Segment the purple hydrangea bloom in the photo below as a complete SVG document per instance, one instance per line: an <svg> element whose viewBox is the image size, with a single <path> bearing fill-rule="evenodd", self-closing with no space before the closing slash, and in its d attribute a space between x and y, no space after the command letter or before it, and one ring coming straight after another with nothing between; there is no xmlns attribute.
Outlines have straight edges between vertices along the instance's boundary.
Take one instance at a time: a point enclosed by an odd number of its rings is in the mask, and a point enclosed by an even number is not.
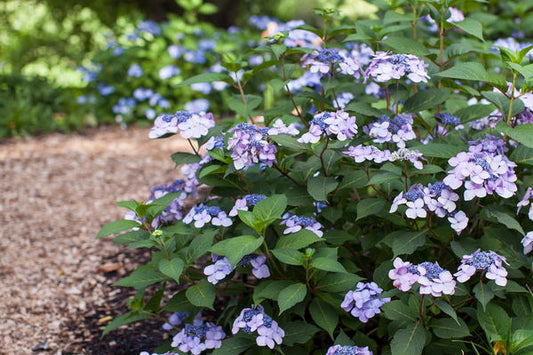
<svg viewBox="0 0 533 355"><path fill-rule="evenodd" d="M481 198L494 193L494 192L502 197L507 198L511 197L517 191L517 187L515 183L517 179L514 169L517 165L508 159L504 154L506 149L503 140L498 138L489 136L488 138L470 143L469 152L459 152L455 157L450 158L448 162L453 168L444 179L443 182L451 188L455 190L462 186L464 181L465 189L464 198L467 202L475 197Z"/></svg>
<svg viewBox="0 0 533 355"><path fill-rule="evenodd" d="M147 99L150 99L154 94L153 90L148 88L138 88L134 90L133 95L134 98L139 101L143 101Z"/></svg>
<svg viewBox="0 0 533 355"><path fill-rule="evenodd" d="M143 69L137 64L132 64L129 68L127 72L127 75L130 77L138 78L142 76L143 74Z"/></svg>
<svg viewBox="0 0 533 355"><path fill-rule="evenodd" d="M99 83L97 86L97 89L102 96L107 96L113 94L116 90L113 86L104 84L103 83Z"/></svg>
<svg viewBox="0 0 533 355"><path fill-rule="evenodd" d="M176 326L178 326L182 324L184 320L190 316L188 313L184 312L174 312L168 319L168 321L162 325L162 328L166 330L170 330L174 328Z"/></svg>
<svg viewBox="0 0 533 355"><path fill-rule="evenodd" d="M348 346L335 345L328 348L326 355L373 355L373 352L368 349L368 347Z"/></svg>
<svg viewBox="0 0 533 355"><path fill-rule="evenodd" d="M208 276L207 280L212 284L216 284L220 281L228 276L233 270L233 268L230 263L227 257L221 257L212 253L212 259L216 263L206 266L203 271L206 276Z"/></svg>
<svg viewBox="0 0 533 355"><path fill-rule="evenodd" d="M356 163L361 163L365 161L372 161L376 163L381 163L387 161L393 161L393 159L390 151L386 150L382 151L376 147L371 145L367 146L360 145L356 146L350 146L347 151L343 151L343 153L353 158Z"/></svg>
<svg viewBox="0 0 533 355"><path fill-rule="evenodd" d="M205 64L206 60L205 53L203 50L186 50L183 56L184 60L187 62L195 64Z"/></svg>
<svg viewBox="0 0 533 355"><path fill-rule="evenodd" d="M132 109L136 106L136 101L132 98L120 98L117 104L112 107L112 109L113 113L126 115L130 113Z"/></svg>
<svg viewBox="0 0 533 355"><path fill-rule="evenodd" d="M184 107L185 111L194 112L205 112L209 109L210 105L209 101L208 100L204 98L200 98L200 99L193 100L185 104Z"/></svg>
<svg viewBox="0 0 533 355"><path fill-rule="evenodd" d="M405 142L416 138L415 132L413 130L413 119L411 114L399 114L392 119L387 116L382 116L381 118L372 120L371 123L363 128L364 132L374 138L374 143L382 143L391 142L396 143L399 148L405 148Z"/></svg>
<svg viewBox="0 0 533 355"><path fill-rule="evenodd" d="M170 185L164 184L152 188L147 203L171 193L179 193L179 196L174 199L161 213L159 216L155 217L151 223L152 227L156 228L160 225L170 223L179 220L183 217L182 213L185 200L188 196L186 185L186 181L181 179L173 181Z"/></svg>
<svg viewBox="0 0 533 355"><path fill-rule="evenodd" d="M448 113L438 113L434 115L438 120L444 124L448 125L452 125L456 126L460 124L461 122L459 118L452 115Z"/></svg>
<svg viewBox="0 0 533 355"><path fill-rule="evenodd" d="M280 222L280 225L286 225L287 228L284 230L283 234L295 233L303 229L306 229L314 233L319 237L322 237L323 233L321 229L323 226L312 217L306 217L294 215L289 215L289 217Z"/></svg>
<svg viewBox="0 0 533 355"><path fill-rule="evenodd" d="M454 274L459 282L463 283L469 280L477 270L482 270L486 272L485 276L490 279L494 280L497 285L504 286L507 284L507 270L502 265L502 263L506 262L506 258L492 251L482 251L479 249L469 255L464 255L462 259L461 264L458 269L458 272Z"/></svg>
<svg viewBox="0 0 533 355"><path fill-rule="evenodd" d="M256 342L258 346L267 346L272 350L276 344L280 345L285 334L285 332L279 327L278 323L269 316L264 313L264 308L258 304L257 309L251 308L244 308L235 320L233 324L232 333L235 334L241 329L247 333L251 334L252 333L257 332Z"/></svg>
<svg viewBox="0 0 533 355"><path fill-rule="evenodd" d="M365 80L371 77L378 82L385 82L394 79L399 79L404 76L416 83L421 82L426 82L429 77L426 69L428 65L414 55L402 54L390 54L386 52L377 52L367 68L365 72Z"/></svg>
<svg viewBox="0 0 533 355"><path fill-rule="evenodd" d="M418 159L422 159L426 160L422 157L422 154L417 150L410 150L406 148L401 148L396 151L390 153L391 161L395 161L399 160L404 161L408 161L412 163L416 169L423 169L423 163Z"/></svg>
<svg viewBox="0 0 533 355"><path fill-rule="evenodd" d="M344 109L348 104L350 102L355 98L353 94L349 92L343 92L345 93L340 93L333 102L333 106L338 109Z"/></svg>
<svg viewBox="0 0 533 355"><path fill-rule="evenodd" d="M171 346L176 347L183 352L190 352L194 355L198 355L205 350L220 348L222 339L224 339L226 334L224 332L221 327L209 322L199 324L196 321L196 324L186 324L182 331L181 331L174 336Z"/></svg>
<svg viewBox="0 0 533 355"><path fill-rule="evenodd" d="M213 136L205 143L204 148L209 151L215 149L224 149L225 144L224 137L225 136Z"/></svg>
<svg viewBox="0 0 533 355"><path fill-rule="evenodd" d="M186 50L182 47L178 45L170 45L167 49L169 54L171 58L175 59L179 59L181 56L185 51Z"/></svg>
<svg viewBox="0 0 533 355"><path fill-rule="evenodd" d="M266 264L267 257L264 255L252 254L248 254L241 259L238 264L240 266L244 266L248 264L252 265L252 274L258 279L266 278L270 277L270 272L268 267Z"/></svg>
<svg viewBox="0 0 533 355"><path fill-rule="evenodd" d="M394 269L389 271L389 278L393 281L393 285L404 292L409 291L415 282L420 284L419 294L430 294L438 298L444 294L452 296L455 292L455 288L456 282L450 272L441 268L438 263L426 262L416 265L414 265L409 262L405 262L399 256L393 261Z"/></svg>
<svg viewBox="0 0 533 355"><path fill-rule="evenodd" d="M243 169L260 162L265 163L270 166L276 161L275 153L277 152L276 146L268 141L268 132L269 128L261 128L251 124L245 123L240 123L230 130L234 135L228 139L228 149L232 150L231 156L234 162L234 165L237 170Z"/></svg>
<svg viewBox="0 0 533 355"><path fill-rule="evenodd" d="M260 201L266 198L266 195L260 194L249 194L240 199L237 199L234 206L228 215L233 217L238 215L238 210L248 211L249 207L253 207L254 206Z"/></svg>
<svg viewBox="0 0 533 355"><path fill-rule="evenodd" d="M296 129L297 124L296 123L292 123L287 126L282 120L278 118L274 123L270 129L268 131L268 135L272 136L277 135L284 134L292 136L299 134L299 132L297 128Z"/></svg>
<svg viewBox="0 0 533 355"><path fill-rule="evenodd" d="M154 124L149 134L149 138L158 138L168 134L173 134L180 130L180 134L184 139L195 138L199 138L207 134L209 129L215 126L215 122L211 113L200 112L196 113L192 113L184 111L177 111L174 115L168 114L162 114L155 119Z"/></svg>
<svg viewBox="0 0 533 355"><path fill-rule="evenodd" d="M533 231L531 231L527 233L521 241L522 244L524 249L522 253L526 254L530 253L533 249Z"/></svg>
<svg viewBox="0 0 533 355"><path fill-rule="evenodd" d="M164 80L169 79L180 74L180 69L173 65L167 65L159 70L159 75L160 79Z"/></svg>
<svg viewBox="0 0 533 355"><path fill-rule="evenodd" d="M136 30L139 32L146 32L151 34L155 36L158 36L161 32L161 30L159 26L156 22L149 20L142 20L137 26Z"/></svg>
<svg viewBox="0 0 533 355"><path fill-rule="evenodd" d="M316 143L320 140L322 133L324 133L329 136L334 134L339 141L344 141L347 139L352 139L357 132L356 116L351 116L342 110L339 110L335 112L323 112L316 114L310 122L310 126L308 132L304 133L297 141L301 143Z"/></svg>
<svg viewBox="0 0 533 355"><path fill-rule="evenodd" d="M327 49L316 50L315 52L307 54L302 57L302 67L310 66L309 70L313 73L328 74L332 69L334 64L343 61L343 58L340 54L338 49L326 48Z"/></svg>
<svg viewBox="0 0 533 355"><path fill-rule="evenodd" d="M377 314L381 312L380 307L385 303L390 302L391 298L379 298L383 290L374 282L366 283L358 282L355 290L347 292L341 306L346 312L350 312L354 317L358 318L361 322L365 323Z"/></svg>
<svg viewBox="0 0 533 355"><path fill-rule="evenodd" d="M300 78L292 80L287 83L287 86L291 92L300 92L303 87L308 87L315 90L319 91L322 87L320 80L321 77L319 73L313 73L309 71L305 71Z"/></svg>
<svg viewBox="0 0 533 355"><path fill-rule="evenodd" d="M530 205L529 212L528 210L528 215L529 219L533 221L533 203L531 203L531 200L533 200L533 189L530 187L528 187L524 195L520 201L517 205L517 214L520 212L521 208Z"/></svg>
<svg viewBox="0 0 533 355"><path fill-rule="evenodd" d="M215 226L222 226L227 227L232 225L232 220L226 216L226 212L222 211L220 207L214 206L206 206L202 204L201 205L193 207L185 217L183 220L184 223L189 224L194 221L194 226L197 228L202 228L205 224L210 223Z"/></svg>

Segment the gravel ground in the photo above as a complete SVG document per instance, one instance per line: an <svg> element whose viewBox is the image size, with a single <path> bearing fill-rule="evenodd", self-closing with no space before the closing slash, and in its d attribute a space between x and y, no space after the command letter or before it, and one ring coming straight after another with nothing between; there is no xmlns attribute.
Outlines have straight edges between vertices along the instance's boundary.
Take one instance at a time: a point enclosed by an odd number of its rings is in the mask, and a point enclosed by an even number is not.
<svg viewBox="0 0 533 355"><path fill-rule="evenodd" d="M148 129L131 128L125 131L112 127L105 127L80 135L53 134L45 137L0 142L0 249L2 253L0 260L0 354L134 354L162 340L158 324L144 324L112 332L101 339L101 331L111 318L125 311L125 300L132 294L129 290L110 286L113 282L133 269L140 259L147 257L140 251L127 251L114 245L111 239L94 240L97 232L104 224L121 218L126 211L116 206L116 200L145 200L151 187L178 178L178 173L169 155L177 150L185 151L189 145L177 138L151 141L147 138Z"/></svg>

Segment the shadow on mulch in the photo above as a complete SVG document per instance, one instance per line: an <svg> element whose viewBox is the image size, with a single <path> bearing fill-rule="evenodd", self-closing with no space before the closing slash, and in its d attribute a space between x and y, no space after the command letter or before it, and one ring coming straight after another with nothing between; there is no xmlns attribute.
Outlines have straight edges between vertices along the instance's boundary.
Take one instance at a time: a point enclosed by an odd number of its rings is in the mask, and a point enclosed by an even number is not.
<svg viewBox="0 0 533 355"><path fill-rule="evenodd" d="M130 310L126 301L136 293L132 288L115 287L111 285L124 277L114 272L105 274L109 282L105 287L108 295L104 301L104 306L87 305L87 311L77 315L66 324L65 338L63 344L69 344L62 351L62 355L77 355L81 354L100 355L136 355L143 351L149 351L163 344L169 337L169 333L161 329L161 320L145 320L127 325L113 330L102 337L103 330L110 321L120 315L126 313ZM150 253L145 250L124 250L119 254L127 254L131 260L136 260L140 265L150 261ZM105 262L117 262L119 253ZM106 319L105 323L101 319Z"/></svg>

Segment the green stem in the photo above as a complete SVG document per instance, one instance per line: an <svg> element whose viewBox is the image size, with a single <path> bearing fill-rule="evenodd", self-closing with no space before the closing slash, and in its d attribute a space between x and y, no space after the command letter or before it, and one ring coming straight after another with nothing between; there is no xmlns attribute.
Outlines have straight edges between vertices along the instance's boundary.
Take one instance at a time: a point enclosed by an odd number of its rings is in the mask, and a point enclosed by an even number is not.
<svg viewBox="0 0 533 355"><path fill-rule="evenodd" d="M513 80L511 90L511 95L510 100L509 111L507 119L507 124L510 125L511 125L512 114L514 101L515 97L514 96L515 84L516 86L517 73L514 72L513 75Z"/></svg>
<svg viewBox="0 0 533 355"><path fill-rule="evenodd" d="M237 72L233 72L235 73L235 79L237 83L241 98L243 102L246 107L248 106L247 100L246 100L243 88L239 79L238 76ZM251 114L249 114L250 122L251 120L252 124L255 124L254 120Z"/></svg>

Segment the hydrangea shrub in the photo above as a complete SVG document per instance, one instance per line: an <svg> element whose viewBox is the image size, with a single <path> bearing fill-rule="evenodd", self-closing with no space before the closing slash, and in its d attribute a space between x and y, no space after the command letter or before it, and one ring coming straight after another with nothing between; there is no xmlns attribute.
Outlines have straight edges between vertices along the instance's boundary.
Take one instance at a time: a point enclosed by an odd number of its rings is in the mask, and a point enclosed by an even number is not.
<svg viewBox="0 0 533 355"><path fill-rule="evenodd" d="M325 22L322 30L304 24L272 31L267 43L246 54L228 55L222 64L229 72L210 79L227 82L241 102L230 107L234 114L223 119L207 113L161 113L154 122L150 138L179 136L190 141L192 152L176 152L172 157L184 179L153 188L147 202L125 201L118 204L129 210L126 219L105 225L98 237L121 232L114 240L131 248L150 248L153 258L115 285L135 288L138 292L130 302L131 311L110 323L105 330L156 316L172 336L155 353L260 354L274 352L282 354L529 354L533 349L532 247L533 243L532 191L533 137L529 53L531 46L506 47L483 30L495 20L486 15L490 5L474 2L425 1L412 0L398 5L380 2L379 18L344 24L334 10L317 10ZM267 69L272 75L261 94L250 93L246 84L257 72L247 64L249 56L265 56L272 59ZM186 80L185 85L209 78L203 75Z"/></svg>

